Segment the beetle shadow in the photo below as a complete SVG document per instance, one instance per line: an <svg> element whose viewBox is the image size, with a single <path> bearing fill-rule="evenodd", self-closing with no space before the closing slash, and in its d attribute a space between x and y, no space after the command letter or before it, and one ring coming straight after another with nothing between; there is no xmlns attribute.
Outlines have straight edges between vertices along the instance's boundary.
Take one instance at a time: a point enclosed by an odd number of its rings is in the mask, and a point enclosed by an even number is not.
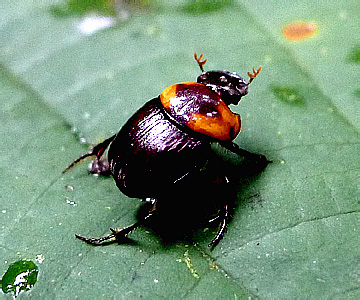
<svg viewBox="0 0 360 300"><path fill-rule="evenodd" d="M219 211L227 204L229 208L229 212L230 216L228 222L230 224L233 213L239 204L238 194L241 188L245 188L258 178L261 172L267 165L269 161L258 161L247 159L243 160L241 164L234 165L218 157L212 157L207 164L205 168L192 173L168 188L158 200L157 205L157 210L158 214L147 223L146 228L160 238L161 243L165 246L169 246L180 242L189 243L206 242L210 243L214 237L222 220ZM137 218L142 219L146 216L151 208L150 203L145 203L138 211Z"/></svg>

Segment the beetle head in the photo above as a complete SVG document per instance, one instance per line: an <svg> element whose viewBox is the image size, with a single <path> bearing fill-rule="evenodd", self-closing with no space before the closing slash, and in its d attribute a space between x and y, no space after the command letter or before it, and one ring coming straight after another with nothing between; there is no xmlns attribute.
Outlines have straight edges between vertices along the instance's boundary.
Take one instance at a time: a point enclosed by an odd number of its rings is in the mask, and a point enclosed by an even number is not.
<svg viewBox="0 0 360 300"><path fill-rule="evenodd" d="M204 72L197 78L197 82L204 84L209 88L219 95L224 102L228 105L233 104L237 105L243 95L244 97L248 92L248 87L249 83L245 81L242 77L234 73L225 70L223 71L212 71Z"/></svg>

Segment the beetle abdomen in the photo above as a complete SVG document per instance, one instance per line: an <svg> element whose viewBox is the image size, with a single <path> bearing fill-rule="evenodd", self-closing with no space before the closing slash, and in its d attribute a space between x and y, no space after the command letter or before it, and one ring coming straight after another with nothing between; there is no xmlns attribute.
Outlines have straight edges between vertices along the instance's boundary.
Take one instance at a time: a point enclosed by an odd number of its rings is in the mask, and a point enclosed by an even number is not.
<svg viewBox="0 0 360 300"><path fill-rule="evenodd" d="M155 197L162 193L165 193L168 187L177 180L188 173L197 166L204 164L207 159L206 149L210 149L208 142L203 142L185 132L168 119L158 97L146 103L143 107L136 112L122 128L112 143L110 147L108 156L112 173L117 185L122 192L128 196L141 198L146 197Z"/></svg>

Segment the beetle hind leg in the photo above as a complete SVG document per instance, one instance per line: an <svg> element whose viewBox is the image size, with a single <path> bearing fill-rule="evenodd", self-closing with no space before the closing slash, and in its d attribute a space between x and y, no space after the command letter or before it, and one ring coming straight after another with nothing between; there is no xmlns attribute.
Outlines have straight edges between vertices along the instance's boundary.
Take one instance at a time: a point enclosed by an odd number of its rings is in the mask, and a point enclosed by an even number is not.
<svg viewBox="0 0 360 300"><path fill-rule="evenodd" d="M96 156L95 160L91 163L89 168L90 172L91 173L107 175L109 174L109 164L107 160L108 159L103 159L102 156L103 155L105 151L117 135L113 135L113 136L107 139L101 143L95 146L94 147L91 152L85 154L80 157L71 163L62 173L66 172L80 162L91 156Z"/></svg>
<svg viewBox="0 0 360 300"><path fill-rule="evenodd" d="M124 228L110 229L112 233L106 236L99 238L88 238L83 236L77 235L75 235L75 237L89 244L94 245L100 245L108 243L117 242L120 244L124 243L124 241L128 235L129 234L134 230L140 226L145 224L148 220L157 215L156 206L156 199L151 198L152 200L153 205L149 213L142 219L132 225L129 226Z"/></svg>
<svg viewBox="0 0 360 300"><path fill-rule="evenodd" d="M109 161L108 160L106 157L96 157L89 165L89 171L91 174L108 176L111 174Z"/></svg>
<svg viewBox="0 0 360 300"><path fill-rule="evenodd" d="M122 243L129 233L137 227L138 226L134 226L135 224L134 225L124 228L118 228L114 229L110 228L110 229L112 233L106 236L99 238L89 238L75 234L75 237L89 244L94 245L99 245L107 243L118 242L119 244Z"/></svg>
<svg viewBox="0 0 360 300"><path fill-rule="evenodd" d="M107 236L100 238L89 238L75 234L75 237L89 244L94 245L99 245L105 242L112 242L116 240L114 233Z"/></svg>

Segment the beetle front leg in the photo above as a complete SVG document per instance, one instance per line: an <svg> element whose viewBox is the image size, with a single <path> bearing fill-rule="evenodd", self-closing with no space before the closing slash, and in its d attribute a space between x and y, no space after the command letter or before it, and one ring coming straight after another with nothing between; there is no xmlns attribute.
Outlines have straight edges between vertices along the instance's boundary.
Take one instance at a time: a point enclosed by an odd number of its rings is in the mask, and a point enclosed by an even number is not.
<svg viewBox="0 0 360 300"><path fill-rule="evenodd" d="M156 207L157 201L153 199L153 205L150 211L147 216L146 216L142 219L134 224L124 228L118 228L114 229L110 228L110 229L112 233L107 236L99 238L88 238L83 236L75 235L75 237L89 244L94 245L100 245L106 243L118 242L119 244L123 243L128 234L129 234L134 230L140 226L145 224L148 220L157 215Z"/></svg>
<svg viewBox="0 0 360 300"><path fill-rule="evenodd" d="M243 149L242 149L236 144L232 142L222 142L224 143L220 143L223 147L236 154L250 160L263 165L266 166L267 164L273 162L268 160L267 159L264 155L252 153Z"/></svg>

